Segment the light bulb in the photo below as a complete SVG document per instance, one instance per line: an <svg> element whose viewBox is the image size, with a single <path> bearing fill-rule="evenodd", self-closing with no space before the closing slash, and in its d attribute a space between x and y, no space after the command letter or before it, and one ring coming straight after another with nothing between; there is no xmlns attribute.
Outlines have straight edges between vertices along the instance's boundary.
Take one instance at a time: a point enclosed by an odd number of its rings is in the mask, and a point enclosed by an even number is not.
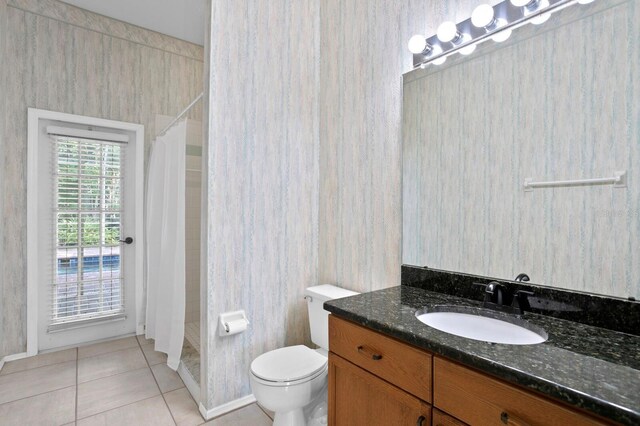
<svg viewBox="0 0 640 426"><path fill-rule="evenodd" d="M443 53L442 49L439 45L435 45L431 51L430 56L436 56ZM445 63L446 59L446 55L442 57L437 59L432 62L433 64L438 65Z"/></svg>
<svg viewBox="0 0 640 426"><path fill-rule="evenodd" d="M445 21L438 27L437 31L437 35L438 39L442 42L453 42L460 37L460 33L458 31L455 23L450 21Z"/></svg>
<svg viewBox="0 0 640 426"><path fill-rule="evenodd" d="M484 28L488 30L496 25L495 15L493 7L488 4L482 4L474 9L471 17L471 21L473 25L479 28Z"/></svg>
<svg viewBox="0 0 640 426"><path fill-rule="evenodd" d="M539 25L544 23L550 19L551 15L550 13L544 13L531 19L531 23L535 25ZM541 0L539 1L538 2L538 6L536 10L539 10L544 8L549 7L550 4L548 0Z"/></svg>
<svg viewBox="0 0 640 426"><path fill-rule="evenodd" d="M492 36L492 39L496 42L503 42L507 40L511 35L512 34L512 30L511 29L507 29L499 32Z"/></svg>
<svg viewBox="0 0 640 426"><path fill-rule="evenodd" d="M532 3L537 3L536 0L510 0L511 4L517 7L521 7L528 6Z"/></svg>
<svg viewBox="0 0 640 426"><path fill-rule="evenodd" d="M474 52L477 46L476 44L472 44L472 45L467 46L459 50L459 53L466 56L467 55L469 55Z"/></svg>
<svg viewBox="0 0 640 426"><path fill-rule="evenodd" d="M410 38L408 44L408 48L411 53L416 54L420 54L428 50L428 44L424 36L420 35L415 35Z"/></svg>

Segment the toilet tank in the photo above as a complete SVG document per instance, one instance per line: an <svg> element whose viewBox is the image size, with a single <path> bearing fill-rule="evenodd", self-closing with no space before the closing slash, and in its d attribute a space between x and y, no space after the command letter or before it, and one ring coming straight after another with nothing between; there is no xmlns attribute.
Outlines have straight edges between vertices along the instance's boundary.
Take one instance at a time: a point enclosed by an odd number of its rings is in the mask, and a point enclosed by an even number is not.
<svg viewBox="0 0 640 426"><path fill-rule="evenodd" d="M341 288L330 284L325 284L306 288L305 293L305 298L307 301L310 327L311 331L311 339L313 343L327 351L329 350L328 321L329 312L323 309L323 305L325 301L342 298L359 294L359 293Z"/></svg>

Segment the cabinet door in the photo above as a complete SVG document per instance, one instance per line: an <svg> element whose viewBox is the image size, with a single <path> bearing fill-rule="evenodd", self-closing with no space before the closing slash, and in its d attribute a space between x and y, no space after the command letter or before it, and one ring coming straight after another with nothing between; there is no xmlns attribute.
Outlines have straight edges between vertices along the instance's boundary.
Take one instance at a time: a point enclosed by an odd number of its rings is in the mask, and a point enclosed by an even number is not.
<svg viewBox="0 0 640 426"><path fill-rule="evenodd" d="M466 424L434 408L433 409L433 421L432 426L466 426Z"/></svg>
<svg viewBox="0 0 640 426"><path fill-rule="evenodd" d="M426 403L330 352L329 357L329 426L364 426L375 425L386 426L393 425L426 426L431 425L431 407Z"/></svg>

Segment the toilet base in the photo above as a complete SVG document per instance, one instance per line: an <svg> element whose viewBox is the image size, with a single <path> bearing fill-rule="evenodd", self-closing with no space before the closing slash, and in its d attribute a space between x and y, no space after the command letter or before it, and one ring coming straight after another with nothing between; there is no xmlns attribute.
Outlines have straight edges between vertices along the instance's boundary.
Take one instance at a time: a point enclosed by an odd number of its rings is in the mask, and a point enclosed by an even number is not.
<svg viewBox="0 0 640 426"><path fill-rule="evenodd" d="M306 426L306 422L303 410L301 409L297 409L286 412L276 412L274 418L273 426Z"/></svg>

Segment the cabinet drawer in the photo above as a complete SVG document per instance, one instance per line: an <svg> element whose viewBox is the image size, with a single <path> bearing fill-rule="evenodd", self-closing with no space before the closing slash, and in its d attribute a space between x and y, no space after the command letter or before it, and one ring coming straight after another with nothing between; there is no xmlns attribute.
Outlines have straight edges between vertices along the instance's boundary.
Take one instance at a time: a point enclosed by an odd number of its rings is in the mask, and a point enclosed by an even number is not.
<svg viewBox="0 0 640 426"><path fill-rule="evenodd" d="M329 353L329 370L328 401L329 407L328 420L329 426L358 426L362 425L373 426L407 425L426 426L431 425L431 406L425 402L396 387L334 354Z"/></svg>
<svg viewBox="0 0 640 426"><path fill-rule="evenodd" d="M330 351L344 358L370 372L427 402L431 402L431 384L432 356L425 352L375 332L330 315L329 320L329 341Z"/></svg>
<svg viewBox="0 0 640 426"><path fill-rule="evenodd" d="M585 414L564 407L564 406L464 367L437 357L434 360L434 406L469 424L476 425L505 425L515 426L538 425L593 425L606 424Z"/></svg>

